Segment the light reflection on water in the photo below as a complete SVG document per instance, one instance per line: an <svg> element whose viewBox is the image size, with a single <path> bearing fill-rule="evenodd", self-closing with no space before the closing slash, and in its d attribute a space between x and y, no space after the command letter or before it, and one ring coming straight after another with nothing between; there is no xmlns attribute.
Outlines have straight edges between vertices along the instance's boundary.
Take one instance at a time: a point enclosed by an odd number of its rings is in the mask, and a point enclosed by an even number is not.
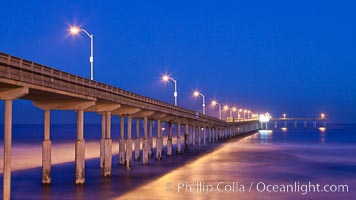
<svg viewBox="0 0 356 200"><path fill-rule="evenodd" d="M248 191L249 187L260 182L271 184L290 184L297 182L301 184L309 182L321 184L349 184L351 188L356 186L356 176L354 172L356 169L356 161L351 152L356 152L356 146L347 144L330 144L325 147L325 132L309 131L295 131L290 130L289 132L275 131L271 132L261 132L248 136L241 140L221 145L221 147L214 151L201 157L200 158L140 187L114 199L226 199L311 199L325 199L348 198L355 194L355 190L352 190L347 193L309 193L306 197L298 193L278 193L258 192L255 187L252 187L252 191ZM293 141L290 143L292 137L298 137L299 142ZM228 187L217 189L218 184ZM320 138L319 142L313 139ZM313 141L312 145L307 143ZM144 196L141 194L149 194Z"/></svg>
<svg viewBox="0 0 356 200"><path fill-rule="evenodd" d="M324 184L349 184L352 188L356 188L356 159L353 155L356 151L355 126L348 127L340 126L334 127L328 126L324 133L317 129L290 128L285 132L279 129L274 129L272 133L255 133L240 140L236 139L224 144L220 143L219 147L200 156L191 158L189 162L183 162L181 158L195 153L199 150L194 150L181 156L170 158L165 157L160 163L150 158L150 166L142 166L139 162L135 162L134 169L130 172L126 172L123 167L119 167L117 153L118 149L117 141L114 141L113 152L113 177L104 179L100 173L98 160L86 161L86 184L82 187L74 186L74 163L53 167L53 183L49 188L41 185L41 170L33 171L29 170L19 173L14 173L13 186L13 199L24 199L29 196L33 199L145 199L295 199L347 199L356 195L355 189L350 190L349 193L319 194L313 193L303 196L298 193L261 193L254 189L248 193L247 188L261 181L270 184L289 184L294 181L319 183ZM54 145L54 159L63 158L73 161L74 143L62 145L66 149L59 148L57 152ZM94 143L88 141L87 158L99 156L98 142ZM230 185L238 185L239 190L243 186L246 191L236 191L224 192L218 191L216 187L221 182L230 189ZM36 145L36 149L27 152L23 150L19 153L35 156L37 165L41 162L41 147ZM183 187L178 191L179 184L189 185L194 188L208 188L208 184L214 186L214 190L210 192L198 190L191 191L188 187ZM21 162L21 159L14 159L14 162ZM22 161L23 166L30 164Z"/></svg>

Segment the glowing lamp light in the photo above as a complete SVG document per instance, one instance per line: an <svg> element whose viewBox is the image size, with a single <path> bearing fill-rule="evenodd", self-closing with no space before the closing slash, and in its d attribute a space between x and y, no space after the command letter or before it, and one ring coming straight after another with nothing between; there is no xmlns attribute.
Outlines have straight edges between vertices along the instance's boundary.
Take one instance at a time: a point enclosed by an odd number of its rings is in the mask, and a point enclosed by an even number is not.
<svg viewBox="0 0 356 200"><path fill-rule="evenodd" d="M78 34L80 32L80 28L75 26L71 26L73 27L70 27L70 33L74 35Z"/></svg>
<svg viewBox="0 0 356 200"><path fill-rule="evenodd" d="M170 77L167 75L163 75L162 78L163 81L166 82L168 81Z"/></svg>
<svg viewBox="0 0 356 200"><path fill-rule="evenodd" d="M234 112L237 110L236 107L233 107L232 110Z"/></svg>
<svg viewBox="0 0 356 200"><path fill-rule="evenodd" d="M324 119L325 118L325 114L323 113L321 113L321 119Z"/></svg>
<svg viewBox="0 0 356 200"><path fill-rule="evenodd" d="M223 108L225 111L229 109L229 108L226 104Z"/></svg>
<svg viewBox="0 0 356 200"><path fill-rule="evenodd" d="M211 103L212 107L213 106L217 105L217 103L214 99Z"/></svg>
<svg viewBox="0 0 356 200"><path fill-rule="evenodd" d="M269 113L264 113L266 114L261 114L259 117L260 124L261 123L268 123L269 122L271 117Z"/></svg>
<svg viewBox="0 0 356 200"><path fill-rule="evenodd" d="M194 91L193 95L196 97L200 96L199 95L199 92L198 91Z"/></svg>

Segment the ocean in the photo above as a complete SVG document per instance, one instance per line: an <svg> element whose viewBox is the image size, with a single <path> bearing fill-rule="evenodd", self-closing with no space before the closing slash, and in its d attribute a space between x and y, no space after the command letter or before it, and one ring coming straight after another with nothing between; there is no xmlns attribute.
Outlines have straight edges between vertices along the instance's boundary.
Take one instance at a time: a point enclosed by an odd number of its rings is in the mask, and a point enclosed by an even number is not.
<svg viewBox="0 0 356 200"><path fill-rule="evenodd" d="M281 127L267 131L255 132L244 136L213 144L206 147L191 147L189 151L177 156L168 157L164 156L162 161L157 161L151 157L149 166L144 166L139 162L134 162L132 171L128 171L122 166L118 166L118 148L119 126L114 124L112 128L113 146L113 162L112 177L105 179L99 166L99 143L101 129L100 125L85 125L86 153L86 183L80 186L74 185L74 146L76 125L51 125L52 155L52 185L41 185L41 144L43 137L43 125L13 125L12 189L11 194L12 199L184 199L353 199L356 194L356 124L328 124L325 130L309 127L305 128L301 126L295 128L290 125L287 130L282 130ZM3 131L1 131L1 150L3 143ZM1 152L0 161L4 160ZM0 168L2 174L2 162Z"/></svg>

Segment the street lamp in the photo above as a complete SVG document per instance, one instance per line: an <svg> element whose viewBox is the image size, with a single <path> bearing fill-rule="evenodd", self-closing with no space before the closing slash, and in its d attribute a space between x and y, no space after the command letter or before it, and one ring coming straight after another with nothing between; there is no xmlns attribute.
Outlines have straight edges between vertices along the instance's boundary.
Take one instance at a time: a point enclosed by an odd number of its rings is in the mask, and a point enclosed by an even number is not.
<svg viewBox="0 0 356 200"><path fill-rule="evenodd" d="M245 116L247 112L246 108L244 111L244 116L243 114L244 118L245 120L246 118L246 116Z"/></svg>
<svg viewBox="0 0 356 200"><path fill-rule="evenodd" d="M196 97L201 96L202 98L202 103L203 113L205 116L205 96L201 93L198 91L194 91L193 95Z"/></svg>
<svg viewBox="0 0 356 200"><path fill-rule="evenodd" d="M283 117L284 118L286 118L286 114L284 112Z"/></svg>
<svg viewBox="0 0 356 200"><path fill-rule="evenodd" d="M230 117L233 117L233 114L231 114L237 110L236 107L234 107L230 108L230 107L226 105L222 108L226 111L229 110L230 112Z"/></svg>
<svg viewBox="0 0 356 200"><path fill-rule="evenodd" d="M79 34L80 31L82 31L90 38L91 42L91 53L90 57L91 69L91 79L92 81L94 77L93 76L93 69L94 71L93 66L94 68L93 63L94 58L93 55L93 34L91 34L84 29L76 26L74 26L70 27L70 30L69 30L72 35L76 35Z"/></svg>
<svg viewBox="0 0 356 200"><path fill-rule="evenodd" d="M174 94L175 106L177 106L177 81L170 76L166 75L163 75L162 77L162 81L167 82L170 80L174 82Z"/></svg>
<svg viewBox="0 0 356 200"><path fill-rule="evenodd" d="M219 109L219 119L221 120L222 119L221 114L221 104L220 104L215 100L214 99L211 103L212 106L218 105Z"/></svg>

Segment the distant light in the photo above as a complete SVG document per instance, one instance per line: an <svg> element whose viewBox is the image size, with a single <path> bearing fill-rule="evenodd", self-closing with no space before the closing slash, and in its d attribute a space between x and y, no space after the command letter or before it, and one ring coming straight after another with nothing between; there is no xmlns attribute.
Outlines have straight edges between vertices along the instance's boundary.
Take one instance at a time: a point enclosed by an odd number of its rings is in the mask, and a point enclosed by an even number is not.
<svg viewBox="0 0 356 200"><path fill-rule="evenodd" d="M248 111L245 109L244 112L245 113Z"/></svg>
<svg viewBox="0 0 356 200"><path fill-rule="evenodd" d="M223 108L225 111L229 109L229 108L226 104Z"/></svg>
<svg viewBox="0 0 356 200"><path fill-rule="evenodd" d="M80 32L80 28L76 26L72 26L71 28L70 26L70 33L74 35L78 34Z"/></svg>
<svg viewBox="0 0 356 200"><path fill-rule="evenodd" d="M166 128L162 127L162 131L165 131L165 129Z"/></svg>
<svg viewBox="0 0 356 200"><path fill-rule="evenodd" d="M284 118L286 118L286 114L284 112L283 117Z"/></svg>
<svg viewBox="0 0 356 200"><path fill-rule="evenodd" d="M281 130L285 132L286 130L287 132L287 128L286 127L282 127Z"/></svg>
<svg viewBox="0 0 356 200"><path fill-rule="evenodd" d="M237 110L236 107L233 107L232 110L234 112Z"/></svg>
<svg viewBox="0 0 356 200"><path fill-rule="evenodd" d="M240 109L239 108L239 112L242 112L244 110Z"/></svg>
<svg viewBox="0 0 356 200"><path fill-rule="evenodd" d="M259 121L262 123L268 123L269 122L271 117L269 113L264 113L266 114L261 114L259 117Z"/></svg>
<svg viewBox="0 0 356 200"><path fill-rule="evenodd" d="M325 114L323 113L321 113L321 119L324 119L325 118Z"/></svg>
<svg viewBox="0 0 356 200"><path fill-rule="evenodd" d="M326 128L324 127L319 127L319 129L321 132L325 132Z"/></svg>

